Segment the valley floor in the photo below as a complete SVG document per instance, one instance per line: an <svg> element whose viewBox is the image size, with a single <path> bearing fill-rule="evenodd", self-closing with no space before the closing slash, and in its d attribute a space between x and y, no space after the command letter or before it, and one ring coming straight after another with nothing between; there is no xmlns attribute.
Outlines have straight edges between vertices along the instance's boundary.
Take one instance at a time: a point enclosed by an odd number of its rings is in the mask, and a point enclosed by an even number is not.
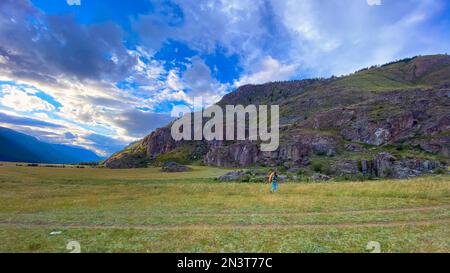
<svg viewBox="0 0 450 273"><path fill-rule="evenodd" d="M229 170L195 166L193 171L186 173L162 173L156 168L129 170L115 170L91 168L57 168L17 166L13 164L1 164L0 169L0 252L70 252L65 248L70 241L78 241L82 252L369 252L366 248L369 241L379 242L382 252L450 252L450 175L424 177L410 180L389 180L365 182L291 183L281 184L279 192L275 194L269 193L270 186L266 184L220 183L213 179Z"/></svg>

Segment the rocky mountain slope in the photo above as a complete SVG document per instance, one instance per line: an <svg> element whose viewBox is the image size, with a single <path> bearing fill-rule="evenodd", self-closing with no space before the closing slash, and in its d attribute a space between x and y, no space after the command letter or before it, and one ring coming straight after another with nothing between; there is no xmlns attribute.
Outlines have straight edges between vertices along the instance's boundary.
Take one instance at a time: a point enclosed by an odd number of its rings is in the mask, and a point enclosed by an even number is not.
<svg viewBox="0 0 450 273"><path fill-rule="evenodd" d="M218 105L280 104L280 148L274 152L261 152L256 142L203 141L185 141L175 142L170 136L170 126L156 130L142 140L115 154L105 161L105 166L112 168L129 168L140 167L167 161L176 161L181 163L200 162L208 165L228 167L245 167L254 165L279 167L294 171L305 169L334 175L361 174L402 177L416 175L436 169L448 164L450 155L450 56L444 55L416 57L362 70L345 77L268 83L260 85L246 85L223 97Z"/></svg>

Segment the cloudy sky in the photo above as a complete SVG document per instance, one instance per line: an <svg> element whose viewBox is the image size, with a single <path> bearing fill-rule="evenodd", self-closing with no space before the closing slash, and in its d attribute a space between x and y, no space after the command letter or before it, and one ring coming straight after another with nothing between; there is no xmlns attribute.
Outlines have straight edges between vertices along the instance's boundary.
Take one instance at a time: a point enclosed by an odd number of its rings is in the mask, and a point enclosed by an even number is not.
<svg viewBox="0 0 450 273"><path fill-rule="evenodd" d="M410 56L450 52L450 2L445 0L214 0L179 0L167 1L133 0L0 0L0 125L26 133L48 142L78 145L91 149L102 155L110 154L171 120L169 113L174 105L191 103L194 96L203 96L207 103L212 103L238 86L273 81L347 74L361 68Z"/></svg>

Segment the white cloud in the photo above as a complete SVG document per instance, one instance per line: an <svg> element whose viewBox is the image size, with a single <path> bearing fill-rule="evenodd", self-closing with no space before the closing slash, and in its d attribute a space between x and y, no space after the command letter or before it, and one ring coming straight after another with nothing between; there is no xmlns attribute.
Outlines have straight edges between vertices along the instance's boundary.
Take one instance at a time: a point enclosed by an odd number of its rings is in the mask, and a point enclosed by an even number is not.
<svg viewBox="0 0 450 273"><path fill-rule="evenodd" d="M274 81L288 80L294 75L297 70L297 65L286 65L282 64L277 60L270 56L266 56L261 62L255 72L244 76L234 83L235 87L241 86L247 84L259 84Z"/></svg>
<svg viewBox="0 0 450 273"><path fill-rule="evenodd" d="M179 91L184 89L184 86L176 71L174 70L170 70L168 75L167 78L167 84L169 88L175 91Z"/></svg>
<svg viewBox="0 0 450 273"><path fill-rule="evenodd" d="M13 86L7 85L2 87L2 91L3 95L0 99L0 104L6 107L12 108L16 111L21 112L46 111L51 111L55 109L55 107L49 103L42 99L36 96L32 95Z"/></svg>
<svg viewBox="0 0 450 273"><path fill-rule="evenodd" d="M382 1L380 0L366 0L367 4L371 6L378 6L382 4Z"/></svg>
<svg viewBox="0 0 450 273"><path fill-rule="evenodd" d="M448 35L444 35L438 29L432 39L427 31L432 28L428 25L447 4L442 0L368 1L375 6L370 6L366 0L347 0L337 1L315 0L287 0L243 1L217 1L207 2L187 1L176 1L183 11L184 21L182 27L168 29L167 36L186 42L191 47L205 53L213 52L219 46L231 54L235 53L239 56L240 66L244 70L238 83L261 82L286 78L282 77L266 79L263 72L259 73L263 60L269 56L290 69L294 67L299 78L310 77L323 77L347 74L364 67L414 55L444 52L449 50Z"/></svg>
<svg viewBox="0 0 450 273"><path fill-rule="evenodd" d="M118 112L108 113L103 113L105 118L113 124L110 125L116 127L119 132L118 134L131 136L137 139L141 138L149 133L156 128L165 126L173 119L167 114L163 114L155 113L151 111L144 111L133 109L128 110L124 111L117 113Z"/></svg>
<svg viewBox="0 0 450 273"><path fill-rule="evenodd" d="M210 105L220 100L223 95L226 94L228 86L226 84L222 84L212 77L210 68L208 67L202 59L198 57L193 57L191 63L183 74L182 79L184 83L188 90L187 94L190 98L189 102L191 103L195 97L202 97L206 105Z"/></svg>
<svg viewBox="0 0 450 273"><path fill-rule="evenodd" d="M68 0L66 1L69 6L71 6L75 5L80 6L81 4L81 0Z"/></svg>
<svg viewBox="0 0 450 273"><path fill-rule="evenodd" d="M0 55L0 64L6 64L8 60L8 57L6 56Z"/></svg>

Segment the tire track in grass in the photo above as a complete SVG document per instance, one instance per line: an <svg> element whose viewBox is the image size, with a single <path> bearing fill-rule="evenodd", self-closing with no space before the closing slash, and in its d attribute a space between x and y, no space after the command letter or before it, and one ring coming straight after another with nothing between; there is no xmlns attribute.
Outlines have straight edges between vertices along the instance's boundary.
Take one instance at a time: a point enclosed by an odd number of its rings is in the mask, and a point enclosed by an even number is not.
<svg viewBox="0 0 450 273"><path fill-rule="evenodd" d="M382 227L413 226L423 226L441 224L450 224L450 218L445 219L416 221L397 221L375 222L353 223L349 222L345 223L303 224L218 224L214 225L208 224L197 224L169 225L156 224L142 225L130 225L122 224L108 225L86 224L72 224L56 223L36 222L32 223L16 222L0 222L0 227L31 228L49 228L72 229L96 229L103 230L116 229L130 230L128 229L145 230L229 230L238 229L245 230L298 229L338 228L359 228Z"/></svg>
<svg viewBox="0 0 450 273"><path fill-rule="evenodd" d="M445 209L450 209L450 205L440 205L438 206L415 207L397 208L376 209L360 210L338 210L338 211L298 212L293 211L291 212L282 211L278 212L239 212L199 213L172 213L170 212L162 214L148 214L149 216L158 217L208 217L251 216L303 216L301 215L308 216L332 215L353 214L380 213L387 213L410 212L419 212L432 210Z"/></svg>
<svg viewBox="0 0 450 273"><path fill-rule="evenodd" d="M387 214L403 213L418 212L423 212L446 209L450 209L450 205L441 205L437 206L416 207L398 208L379 209L359 210L335 211L304 212L270 212L272 211L264 212L235 212L203 213L172 213L170 212L162 214L158 213L148 213L144 212L140 213L133 213L134 216L158 217L171 218L183 217L187 218L192 217L203 217L207 218L222 217L274 217L313 216L328 216L351 215L378 214L386 213ZM21 223L26 223L28 222L17 220L4 220L10 217L1 213L0 214L0 223L5 223L17 221ZM20 216L33 216L33 213L24 213ZM129 213L127 212L119 211L113 213ZM33 223L31 220L29 223Z"/></svg>

